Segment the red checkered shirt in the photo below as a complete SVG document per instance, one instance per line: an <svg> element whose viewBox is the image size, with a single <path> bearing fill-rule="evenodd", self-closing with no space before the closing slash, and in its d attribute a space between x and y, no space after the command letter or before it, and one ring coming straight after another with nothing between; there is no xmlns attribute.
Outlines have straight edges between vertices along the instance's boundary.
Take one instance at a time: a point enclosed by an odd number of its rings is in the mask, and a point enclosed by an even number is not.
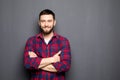
<svg viewBox="0 0 120 80"><path fill-rule="evenodd" d="M70 45L68 39L66 39L66 38L59 35L55 33L54 34L54 35L51 40L50 40L48 44L45 43L43 37L41 33L39 34L38 34L35 36L31 37L27 40L24 52L24 64L25 68L29 70L31 74L31 80L65 80L65 72L69 70L70 69L71 61L71 56ZM39 65L43 57L44 58L51 57L57 53L57 52L61 50L62 51L60 55L60 62L54 63L52 64L56 69L58 72L50 72L39 69L38 68ZM31 51L32 51L36 53L38 57L32 58L29 57L28 52Z"/></svg>

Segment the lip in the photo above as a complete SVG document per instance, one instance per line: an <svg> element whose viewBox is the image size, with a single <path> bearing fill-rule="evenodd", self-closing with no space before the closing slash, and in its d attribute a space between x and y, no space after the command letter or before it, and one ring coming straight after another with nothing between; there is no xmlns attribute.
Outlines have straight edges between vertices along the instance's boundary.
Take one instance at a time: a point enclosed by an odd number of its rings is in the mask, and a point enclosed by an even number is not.
<svg viewBox="0 0 120 80"><path fill-rule="evenodd" d="M42 27L45 28L52 28L50 27Z"/></svg>

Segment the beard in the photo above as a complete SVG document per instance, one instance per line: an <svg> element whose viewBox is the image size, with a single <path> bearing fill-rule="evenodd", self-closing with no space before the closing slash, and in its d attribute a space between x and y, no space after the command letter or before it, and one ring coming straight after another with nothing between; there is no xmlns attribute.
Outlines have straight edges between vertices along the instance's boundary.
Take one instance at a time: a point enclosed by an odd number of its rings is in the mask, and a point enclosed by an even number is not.
<svg viewBox="0 0 120 80"><path fill-rule="evenodd" d="M48 31L46 31L40 27L41 32L45 35L47 35L54 31L54 26Z"/></svg>

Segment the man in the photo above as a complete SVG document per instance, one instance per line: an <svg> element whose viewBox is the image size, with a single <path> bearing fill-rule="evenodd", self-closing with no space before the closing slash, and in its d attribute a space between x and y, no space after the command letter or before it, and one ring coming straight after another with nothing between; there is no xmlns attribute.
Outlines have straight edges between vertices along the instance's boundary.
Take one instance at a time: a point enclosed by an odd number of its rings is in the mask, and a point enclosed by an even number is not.
<svg viewBox="0 0 120 80"><path fill-rule="evenodd" d="M59 35L55 32L54 33L54 28L56 24L55 15L51 10L47 9L41 11L39 15L39 19L38 23L40 27L41 31L42 32L34 36L29 38L26 43L24 54L24 64L25 68L29 70L31 74L31 80L65 80L65 72L69 70L70 68L71 62L71 58L70 45L68 39Z"/></svg>

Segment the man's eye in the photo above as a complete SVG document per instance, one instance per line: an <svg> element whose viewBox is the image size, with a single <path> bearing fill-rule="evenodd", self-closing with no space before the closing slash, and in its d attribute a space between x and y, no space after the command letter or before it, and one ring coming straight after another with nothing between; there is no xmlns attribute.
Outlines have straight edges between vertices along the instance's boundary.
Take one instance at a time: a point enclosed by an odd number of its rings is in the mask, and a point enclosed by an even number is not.
<svg viewBox="0 0 120 80"><path fill-rule="evenodd" d="M52 20L48 20L48 22L52 22Z"/></svg>
<svg viewBox="0 0 120 80"><path fill-rule="evenodd" d="M40 21L43 22L45 21Z"/></svg>
<svg viewBox="0 0 120 80"><path fill-rule="evenodd" d="M46 22L43 20L41 20L41 22Z"/></svg>

